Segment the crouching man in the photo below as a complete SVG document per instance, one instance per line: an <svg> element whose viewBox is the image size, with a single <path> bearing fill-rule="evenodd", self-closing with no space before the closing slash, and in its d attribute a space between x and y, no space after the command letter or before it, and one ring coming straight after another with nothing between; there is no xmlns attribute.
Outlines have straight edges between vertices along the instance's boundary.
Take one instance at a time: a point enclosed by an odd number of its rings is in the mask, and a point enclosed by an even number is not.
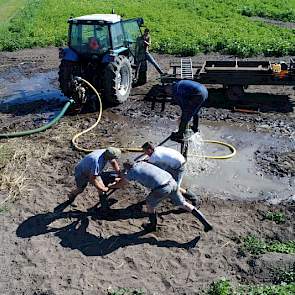
<svg viewBox="0 0 295 295"><path fill-rule="evenodd" d="M118 162L116 161L121 155L120 149L112 147L108 147L110 148L96 150L84 157L78 164L75 168L75 175L76 187L69 195L69 200L74 200L78 194L82 193L88 184L91 183L98 190L99 194L106 193L109 189L103 182L101 176L100 176L104 168L109 161L116 173L120 174L120 168Z"/></svg>
<svg viewBox="0 0 295 295"><path fill-rule="evenodd" d="M181 185L185 172L185 168L186 160L183 155L179 152L171 148L161 146L155 147L151 142L147 142L143 144L142 148L145 154L149 157L148 162L155 165L171 174L173 178L176 182L179 189L181 193L187 200L191 201L194 206L200 206L200 200L194 193L187 189L182 188Z"/></svg>
<svg viewBox="0 0 295 295"><path fill-rule="evenodd" d="M151 191L146 200L146 204L149 215L149 223L143 225L144 229L148 231L156 231L157 222L156 207L162 201L168 198L172 201L174 205L184 209L185 210L190 212L203 224L205 233L213 229L212 227L208 222L200 211L197 210L194 206L187 202L185 200L178 188L177 184L171 175L167 172L152 164L143 161L132 164L128 161L124 163L124 174L122 178L120 178L116 184L109 186L112 188L118 188L122 187L130 181L134 181L138 182L145 187L152 190Z"/></svg>

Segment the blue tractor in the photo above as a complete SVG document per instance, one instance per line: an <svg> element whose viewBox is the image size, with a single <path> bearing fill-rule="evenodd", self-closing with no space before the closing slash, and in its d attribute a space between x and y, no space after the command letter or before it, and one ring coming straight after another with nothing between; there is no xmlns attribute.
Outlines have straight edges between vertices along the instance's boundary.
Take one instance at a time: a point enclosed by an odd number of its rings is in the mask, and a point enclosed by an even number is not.
<svg viewBox="0 0 295 295"><path fill-rule="evenodd" d="M61 90L65 96L72 97L75 88L73 84L74 77L79 76L89 81L95 88L101 92L104 102L112 104L118 104L126 101L130 93L131 87L142 85L147 82L147 64L142 32L141 28L144 19L140 18L122 20L120 16L115 14L93 14L69 19L68 47L60 50L60 54L61 62L59 70L59 81Z"/></svg>

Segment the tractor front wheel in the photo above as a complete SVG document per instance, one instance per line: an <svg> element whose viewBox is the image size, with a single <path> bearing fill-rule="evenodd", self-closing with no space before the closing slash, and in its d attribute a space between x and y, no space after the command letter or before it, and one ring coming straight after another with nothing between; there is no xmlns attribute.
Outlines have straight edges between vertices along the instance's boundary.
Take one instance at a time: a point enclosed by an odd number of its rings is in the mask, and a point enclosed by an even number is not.
<svg viewBox="0 0 295 295"><path fill-rule="evenodd" d="M117 56L114 62L109 63L106 67L104 73L103 85L104 87L104 97L106 101L112 104L119 104L125 102L128 98L131 90L132 84L132 70L130 62L125 56Z"/></svg>

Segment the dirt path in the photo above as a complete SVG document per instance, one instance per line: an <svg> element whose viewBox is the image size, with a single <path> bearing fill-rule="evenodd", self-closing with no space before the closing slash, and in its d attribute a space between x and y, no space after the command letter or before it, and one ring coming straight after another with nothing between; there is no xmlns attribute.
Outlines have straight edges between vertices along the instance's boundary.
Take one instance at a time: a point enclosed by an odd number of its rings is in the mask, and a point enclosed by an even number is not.
<svg viewBox="0 0 295 295"><path fill-rule="evenodd" d="M290 87L285 89L254 87L249 90L247 104L262 111L257 115L232 112L232 104L225 102L220 90L211 89L211 98L202 115L202 136L222 139L233 144L238 148L239 156L226 162L198 162L198 174L185 179L203 199L201 209L214 225L214 231L204 235L200 225L190 214L178 212L167 203L160 207L160 227L158 233L146 234L141 230L141 225L146 219L143 202L146 192L137 184L112 194L110 211L106 213L100 207L96 191L91 187L71 205L66 202L68 193L73 185L73 168L82 155L72 149L69 143L74 133L94 123L95 114L67 116L56 127L41 134L26 138L0 141L0 147L6 150L0 161L1 188L0 201L13 192L15 196L0 213L0 234L3 238L0 248L0 294L46 295L106 294L108 287L143 288L147 294L199 294L213 281L225 276L236 283L274 283L277 269L291 269L295 262L294 255L273 253L253 255L243 249L243 239L252 234L262 239L285 241L294 240L294 168L294 91ZM57 48L23 50L17 53L0 53L0 69L0 96L4 97L0 103L0 132L39 126L53 116L63 103L63 98L57 88L56 75L58 65ZM148 138L158 142L176 127L179 111L175 106L167 105L165 112L161 114L159 105L152 113L150 103L143 100L147 92L157 83L155 71L151 70L149 74L150 81L147 85L133 90L131 98L127 103L104 112L102 122L96 130L82 139L81 145L91 146L140 144ZM269 211L282 212L287 220L284 224L278 224L263 217ZM168 56L156 56L166 70L172 58ZM229 58L215 55L194 57L200 62L207 58ZM212 147L205 152L222 153L227 151ZM281 204L269 204L265 200L275 203L285 199Z"/></svg>

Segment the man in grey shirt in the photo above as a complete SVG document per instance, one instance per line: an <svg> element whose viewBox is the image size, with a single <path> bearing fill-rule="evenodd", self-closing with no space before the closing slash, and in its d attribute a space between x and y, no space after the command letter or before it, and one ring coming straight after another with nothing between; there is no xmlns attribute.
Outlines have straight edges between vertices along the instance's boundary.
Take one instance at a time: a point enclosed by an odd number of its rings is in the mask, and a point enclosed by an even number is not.
<svg viewBox="0 0 295 295"><path fill-rule="evenodd" d="M169 198L175 205L183 209L192 213L196 218L200 220L204 227L205 232L212 230L212 226L207 221L201 212L197 210L194 206L187 202L179 191L177 184L171 175L167 172L152 164L143 161L133 164L128 161L124 163L124 176L118 180L116 184L110 186L113 188L120 188L129 182L127 181L134 181L138 182L145 187L151 189L151 191L146 200L147 212L148 210L150 223L144 224L144 228L149 231L155 231L156 229L157 221L156 208L159 203L165 199Z"/></svg>
<svg viewBox="0 0 295 295"><path fill-rule="evenodd" d="M108 192L109 188L105 186L100 175L108 161L109 161L116 173L120 173L120 168L118 162L115 160L120 157L121 153L120 149L111 147L110 147L106 149L100 149L96 150L89 154L81 160L75 168L75 175L76 187L69 195L69 200L74 200L78 194L82 193L88 184L88 181L95 186L99 193L103 193Z"/></svg>

